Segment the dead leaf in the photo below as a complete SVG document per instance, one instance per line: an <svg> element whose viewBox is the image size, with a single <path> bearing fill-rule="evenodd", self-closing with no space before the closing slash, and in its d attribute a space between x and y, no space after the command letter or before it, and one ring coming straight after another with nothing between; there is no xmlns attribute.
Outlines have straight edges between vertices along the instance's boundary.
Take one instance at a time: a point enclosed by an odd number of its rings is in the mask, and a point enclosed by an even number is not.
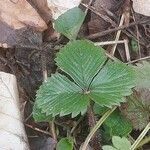
<svg viewBox="0 0 150 150"><path fill-rule="evenodd" d="M42 31L46 29L47 27L45 23L41 18L39 15L31 5L25 0L16 0L18 1L10 0L0 0L0 6L3 6L1 7L0 8L0 20L5 23L12 28L17 29L19 29L28 26L35 27L37 30Z"/></svg>
<svg viewBox="0 0 150 150"><path fill-rule="evenodd" d="M52 13L49 7L48 6L47 0L27 0L37 11L45 22L47 23L52 20Z"/></svg>
<svg viewBox="0 0 150 150"><path fill-rule="evenodd" d="M121 111L125 116L127 118L131 121L132 124L134 129L139 130L140 130L144 129L147 124L148 124L150 115L150 91L147 89L137 89L137 91L134 91L133 95L131 95L131 96L126 99L128 99L127 103L123 104L120 110L121 110Z"/></svg>
<svg viewBox="0 0 150 150"><path fill-rule="evenodd" d="M40 32L45 30L47 27L46 23L43 20L32 6L25 0L0 0L0 5L3 7L0 7L0 47L11 47L15 45L17 40L22 32L23 31L28 30L28 27L33 28Z"/></svg>
<svg viewBox="0 0 150 150"><path fill-rule="evenodd" d="M133 8L135 12L146 16L150 16L150 0L145 0L147 1L141 0L132 0L133 2Z"/></svg>
<svg viewBox="0 0 150 150"><path fill-rule="evenodd" d="M46 41L53 41L57 40L60 36L60 34L55 31L53 27L52 20L53 20L52 11L54 11L50 9L48 5L47 0L27 0L37 11L45 22L47 23L48 27L48 29L44 32L43 36L44 34L43 40Z"/></svg>

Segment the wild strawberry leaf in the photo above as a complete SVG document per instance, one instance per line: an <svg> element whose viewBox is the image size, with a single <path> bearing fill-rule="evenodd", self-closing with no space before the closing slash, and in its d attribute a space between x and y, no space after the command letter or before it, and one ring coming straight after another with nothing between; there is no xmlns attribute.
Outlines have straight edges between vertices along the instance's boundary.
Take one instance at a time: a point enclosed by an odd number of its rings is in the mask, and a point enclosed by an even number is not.
<svg viewBox="0 0 150 150"><path fill-rule="evenodd" d="M52 115L53 117L59 114L61 116L67 115L72 113L72 117L74 117L80 113L81 111L81 114L85 113L87 106L89 103L89 98L81 92L82 90L76 84L71 81L66 77L58 73L57 73L48 78L47 82L44 82L38 91L36 97L37 97L36 101L37 107L41 109L43 114L44 112L48 117L48 115Z"/></svg>
<svg viewBox="0 0 150 150"><path fill-rule="evenodd" d="M86 40L79 40L68 43L65 47L61 49L57 56L56 61L57 65L59 66L61 70L68 74L67 77L63 75L57 73L48 79L47 83L43 83L43 84L40 88L37 93L37 97L36 102L39 109L48 116L49 115L55 116L58 115L62 116L72 114L72 118L76 116L81 112L81 114L85 113L91 99L100 105L110 107L113 105L118 105L124 101L123 97L131 94L131 89L134 85L133 78L134 80L134 74L131 68L122 63L108 61L110 62L106 63L107 58L103 49L97 47L92 43Z"/></svg>
<svg viewBox="0 0 150 150"><path fill-rule="evenodd" d="M79 41L79 40L68 43L60 52L59 52L56 59L55 60L58 67L69 75L71 76L75 83L77 83L80 87L86 91L88 88L93 78L98 72L101 68L105 62L107 58L105 55L104 50L101 48L96 47L92 42L84 40Z"/></svg>
<svg viewBox="0 0 150 150"><path fill-rule="evenodd" d="M58 17L59 18L55 20L54 24L54 28L60 33L61 33L71 40L74 39L76 39L77 35L82 24L84 20L85 16L85 14L80 8L76 7L74 8L73 8L69 10L63 14Z"/></svg>
<svg viewBox="0 0 150 150"><path fill-rule="evenodd" d="M131 68L122 63L117 62L113 62L109 61L99 72L94 79L91 84L90 89L90 94L91 99L102 106L110 107L113 105L118 105L121 103L119 102L124 102L125 100L124 96L130 95L132 93L131 89L134 85L134 74Z"/></svg>

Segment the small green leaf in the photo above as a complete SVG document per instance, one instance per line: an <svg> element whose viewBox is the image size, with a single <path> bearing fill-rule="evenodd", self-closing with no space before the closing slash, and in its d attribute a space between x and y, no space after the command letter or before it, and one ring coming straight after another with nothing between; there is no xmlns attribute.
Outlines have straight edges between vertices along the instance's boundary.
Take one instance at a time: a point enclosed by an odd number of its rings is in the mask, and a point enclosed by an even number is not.
<svg viewBox="0 0 150 150"><path fill-rule="evenodd" d="M132 126L131 122L128 122L130 121L126 119L119 111L120 110L115 110L105 121L103 125L104 125L104 128L105 132L103 132L110 136L127 136L132 130ZM97 114L102 115L109 109L106 107L101 107L100 105L96 104L94 106L94 112Z"/></svg>
<svg viewBox="0 0 150 150"><path fill-rule="evenodd" d="M131 88L134 87L135 84L134 79L134 73L132 69L128 66L125 65L125 64L117 62L113 62L109 61L99 72L96 76L92 82L90 87L90 91L91 91L89 95L90 95L91 99L97 103L102 106L110 107L113 105L118 105L121 103L119 102L124 102L125 100L124 96L127 96L131 94L132 92Z"/></svg>
<svg viewBox="0 0 150 150"><path fill-rule="evenodd" d="M104 150L119 150L111 146L107 145L106 145L101 148Z"/></svg>
<svg viewBox="0 0 150 150"><path fill-rule="evenodd" d="M54 24L54 28L60 33L61 33L71 40L76 39L77 35L82 24L84 20L85 16L85 14L80 8L76 7L74 8L73 8L69 10L60 16L55 20Z"/></svg>
<svg viewBox="0 0 150 150"><path fill-rule="evenodd" d="M119 111L116 111L114 112L108 117L104 123L104 125L108 126L111 130L111 131L110 135L112 136L116 135L117 136L127 136L132 130L132 124L119 113Z"/></svg>
<svg viewBox="0 0 150 150"><path fill-rule="evenodd" d="M80 40L82 41L77 40L69 43L63 48L61 50L58 54L56 59L57 65L62 70L70 75L74 81L75 82L83 89L86 91L88 88L93 78L98 72L101 68L102 66L105 62L107 58L105 54L103 49L95 46L94 45L92 42L85 40Z"/></svg>
<svg viewBox="0 0 150 150"><path fill-rule="evenodd" d="M117 136L113 136L112 139L113 146L106 145L102 147L103 149L104 150L130 150L131 146L131 145L130 141L127 141L129 140L124 137L122 137L122 138Z"/></svg>
<svg viewBox="0 0 150 150"><path fill-rule="evenodd" d="M42 111L42 113L44 113L47 115L52 115L53 117L59 114L62 116L67 115L72 113L72 117L74 117L78 115L81 111L81 114L85 113L87 108L87 106L89 103L89 98L81 92L82 90L76 84L71 81L66 77L58 73L54 74L56 75L53 75L45 82L43 84L37 92L36 98L37 107L41 109Z"/></svg>
<svg viewBox="0 0 150 150"><path fill-rule="evenodd" d="M112 139L113 146L119 150L130 150L131 146L130 140L129 142L125 137L122 138L117 136L113 136Z"/></svg>
<svg viewBox="0 0 150 150"><path fill-rule="evenodd" d="M62 138L58 143L56 147L56 150L73 150L73 139L69 138Z"/></svg>

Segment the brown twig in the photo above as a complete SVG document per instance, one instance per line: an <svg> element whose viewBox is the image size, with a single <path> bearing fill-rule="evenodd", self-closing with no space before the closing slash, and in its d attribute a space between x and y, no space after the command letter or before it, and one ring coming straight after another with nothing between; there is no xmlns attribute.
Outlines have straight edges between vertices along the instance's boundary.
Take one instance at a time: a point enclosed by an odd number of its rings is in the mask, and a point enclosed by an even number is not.
<svg viewBox="0 0 150 150"><path fill-rule="evenodd" d="M92 39L90 40L98 38L107 34L118 31L119 30L127 29L127 28L140 24L144 24L150 22L150 20L148 20L142 21L144 20L136 22L131 23L127 26L128 25L122 25L122 26L111 29L106 30L104 31L89 35L90 36L86 36L87 39Z"/></svg>
<svg viewBox="0 0 150 150"><path fill-rule="evenodd" d="M150 59L150 56L148 56L146 57L141 58L125 63L127 64L131 64L136 62L145 60Z"/></svg>
<svg viewBox="0 0 150 150"><path fill-rule="evenodd" d="M31 125L27 124L24 125L38 132L48 135L52 136L49 132L45 131Z"/></svg>

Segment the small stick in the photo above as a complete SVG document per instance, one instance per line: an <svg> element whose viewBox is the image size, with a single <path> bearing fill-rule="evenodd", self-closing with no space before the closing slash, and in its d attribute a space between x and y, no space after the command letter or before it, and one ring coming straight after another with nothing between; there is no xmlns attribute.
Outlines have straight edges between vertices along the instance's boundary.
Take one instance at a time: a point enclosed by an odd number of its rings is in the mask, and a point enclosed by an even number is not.
<svg viewBox="0 0 150 150"><path fill-rule="evenodd" d="M127 61L130 62L131 61L129 49L128 42L128 40L124 40L125 49L126 57Z"/></svg>
<svg viewBox="0 0 150 150"><path fill-rule="evenodd" d="M97 46L110 45L115 44L119 44L124 43L124 40L121 40L117 41L112 41L98 42L93 43Z"/></svg>
<svg viewBox="0 0 150 150"><path fill-rule="evenodd" d="M130 150L135 150L138 145L144 137L146 134L150 129L150 121L145 128L136 140L131 147Z"/></svg>
<svg viewBox="0 0 150 150"><path fill-rule="evenodd" d="M130 64L140 61L150 59L150 56L148 56L146 57L140 58L129 62L125 64Z"/></svg>
<svg viewBox="0 0 150 150"><path fill-rule="evenodd" d="M141 24L149 23L150 21L148 20L143 20L145 21L142 20L140 21L131 23L127 26L128 25L123 25L119 27L114 27L116 28L106 30L101 32L95 33L85 37L88 39L95 39L108 34L116 31L125 29L136 25Z"/></svg>
<svg viewBox="0 0 150 150"><path fill-rule="evenodd" d="M126 15L122 14L120 22L119 27L122 26L125 18L125 16ZM118 41L120 37L121 33L121 30L118 30L117 33L115 40L116 41ZM116 50L117 44L115 44L112 49L111 54L114 55Z"/></svg>
<svg viewBox="0 0 150 150"><path fill-rule="evenodd" d="M45 133L44 134L52 136L50 133L40 129L36 127L31 126L33 125L26 124L24 125L32 129L41 133Z"/></svg>

